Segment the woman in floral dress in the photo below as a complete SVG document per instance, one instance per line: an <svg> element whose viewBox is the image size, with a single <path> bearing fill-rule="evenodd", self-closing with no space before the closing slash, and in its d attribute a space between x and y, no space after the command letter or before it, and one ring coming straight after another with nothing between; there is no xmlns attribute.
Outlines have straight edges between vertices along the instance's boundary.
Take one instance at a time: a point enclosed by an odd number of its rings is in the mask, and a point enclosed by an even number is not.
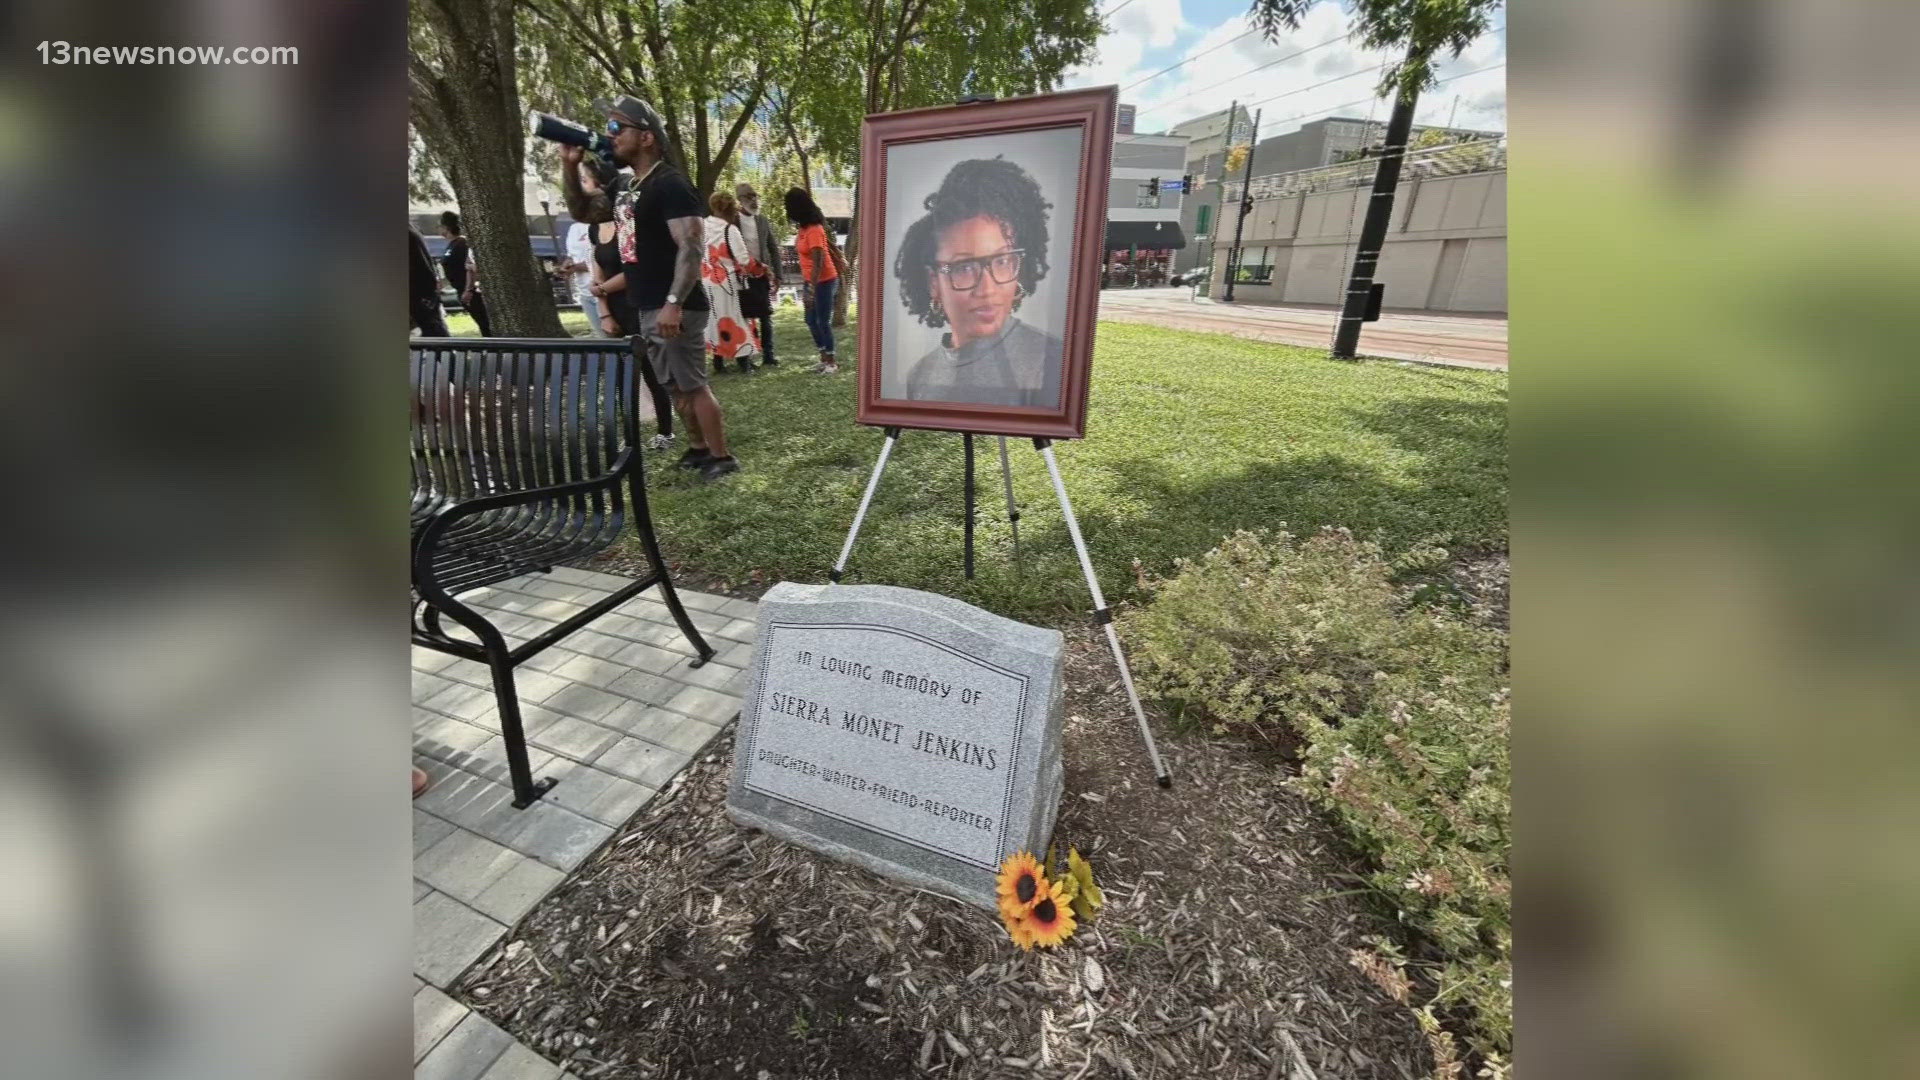
<svg viewBox="0 0 1920 1080"><path fill-rule="evenodd" d="M753 371L753 357L759 353L756 327L742 313L741 297L746 288L746 278L760 269L740 228L736 198L732 193L723 190L714 192L709 201L711 216L705 219L704 239L705 245L702 273L712 308L706 331L706 344L717 373L725 371L729 360L735 363L742 374Z"/></svg>

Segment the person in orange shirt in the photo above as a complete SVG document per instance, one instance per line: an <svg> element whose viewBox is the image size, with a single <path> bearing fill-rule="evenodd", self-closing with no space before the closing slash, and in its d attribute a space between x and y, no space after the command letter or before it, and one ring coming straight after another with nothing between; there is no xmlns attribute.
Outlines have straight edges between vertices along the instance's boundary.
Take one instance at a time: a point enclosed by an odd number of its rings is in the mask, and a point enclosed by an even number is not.
<svg viewBox="0 0 1920 1080"><path fill-rule="evenodd" d="M836 374L839 369L836 361L832 322L836 296L839 285L838 273L830 252L823 214L809 194L803 188L793 187L786 192L784 199L788 219L797 229L795 244L804 283L802 297L808 328L820 353L820 361L813 370L821 374Z"/></svg>

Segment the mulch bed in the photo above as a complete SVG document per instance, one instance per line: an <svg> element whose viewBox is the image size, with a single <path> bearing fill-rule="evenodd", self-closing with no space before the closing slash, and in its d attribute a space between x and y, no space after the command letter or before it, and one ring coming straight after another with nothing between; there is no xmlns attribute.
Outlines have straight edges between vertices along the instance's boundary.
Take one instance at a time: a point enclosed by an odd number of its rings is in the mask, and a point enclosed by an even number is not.
<svg viewBox="0 0 1920 1080"><path fill-rule="evenodd" d="M729 732L467 975L457 996L579 1077L744 1077L760 1080L894 1080L901 1077L1242 1077L1275 1080L1426 1077L1433 1066L1415 1022L1349 963L1364 935L1392 931L1359 887L1352 858L1331 825L1281 784L1285 767L1236 743L1157 733L1176 783L1157 789L1102 637L1068 631L1066 791L1054 840L1088 855L1108 899L1101 917L1054 952L1021 953L990 913L897 884L731 824L723 813L733 736Z"/></svg>

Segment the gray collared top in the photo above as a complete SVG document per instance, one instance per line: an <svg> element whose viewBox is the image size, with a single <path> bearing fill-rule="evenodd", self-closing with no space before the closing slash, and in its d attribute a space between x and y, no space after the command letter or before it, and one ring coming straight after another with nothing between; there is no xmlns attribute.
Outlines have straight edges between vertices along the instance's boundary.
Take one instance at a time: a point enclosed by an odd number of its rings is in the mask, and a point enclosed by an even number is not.
<svg viewBox="0 0 1920 1080"><path fill-rule="evenodd" d="M943 334L942 345L922 356L905 375L905 396L907 400L952 402L1056 409L1059 405L1063 342L1011 316L995 338L972 341L957 349L950 347L951 336Z"/></svg>

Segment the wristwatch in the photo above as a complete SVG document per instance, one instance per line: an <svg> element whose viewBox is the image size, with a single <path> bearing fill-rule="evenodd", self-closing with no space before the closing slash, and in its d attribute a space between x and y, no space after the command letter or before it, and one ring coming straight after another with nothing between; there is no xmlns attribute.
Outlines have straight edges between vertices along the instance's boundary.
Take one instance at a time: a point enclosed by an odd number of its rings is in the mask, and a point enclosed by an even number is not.
<svg viewBox="0 0 1920 1080"><path fill-rule="evenodd" d="M668 293L665 299L667 304L672 305L676 305L680 303L680 298L674 294Z"/></svg>

